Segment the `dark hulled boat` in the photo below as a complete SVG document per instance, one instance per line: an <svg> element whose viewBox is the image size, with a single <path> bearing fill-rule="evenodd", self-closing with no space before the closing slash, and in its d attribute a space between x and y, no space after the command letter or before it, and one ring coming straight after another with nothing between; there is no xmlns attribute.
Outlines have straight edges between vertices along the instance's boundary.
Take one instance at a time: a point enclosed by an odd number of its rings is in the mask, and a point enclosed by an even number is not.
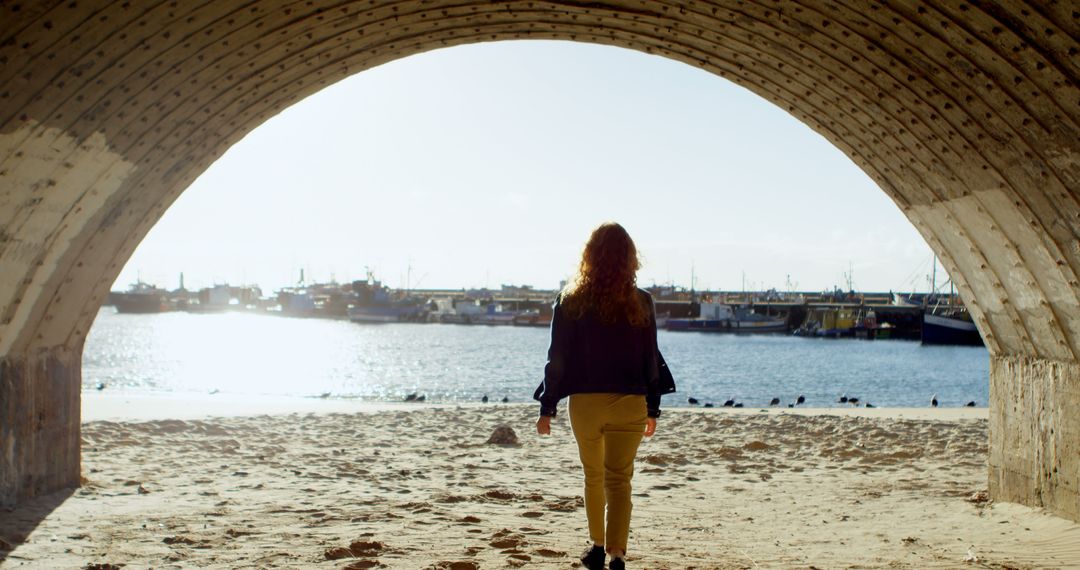
<svg viewBox="0 0 1080 570"><path fill-rule="evenodd" d="M109 296L110 304L114 305L118 313L157 313L169 311L169 307L165 290L140 281L130 286L129 290L125 292L111 291Z"/></svg>
<svg viewBox="0 0 1080 570"><path fill-rule="evenodd" d="M928 312L924 314L921 335L922 344L941 345L956 345L983 346L984 342L975 324L970 320L956 314L951 315L935 314Z"/></svg>

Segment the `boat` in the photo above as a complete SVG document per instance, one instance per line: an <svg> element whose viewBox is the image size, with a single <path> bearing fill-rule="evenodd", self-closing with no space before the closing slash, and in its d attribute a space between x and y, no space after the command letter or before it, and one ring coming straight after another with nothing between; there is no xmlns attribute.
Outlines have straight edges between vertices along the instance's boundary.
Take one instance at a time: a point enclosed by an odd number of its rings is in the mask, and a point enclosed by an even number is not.
<svg viewBox="0 0 1080 570"><path fill-rule="evenodd" d="M431 300L430 304L431 308L427 315L427 321L448 324L479 324L481 317L487 312L487 306L474 299L462 299L440 298Z"/></svg>
<svg viewBox="0 0 1080 570"><path fill-rule="evenodd" d="M517 326L546 327L550 327L553 315L550 313L545 314L537 310L530 310L518 314L514 317L513 324Z"/></svg>
<svg viewBox="0 0 1080 570"><path fill-rule="evenodd" d="M351 322L361 323L421 322L427 320L428 306L421 301L407 297L395 299L391 291L369 273L367 281L353 281L353 302L348 305L347 315Z"/></svg>
<svg viewBox="0 0 1080 570"><path fill-rule="evenodd" d="M736 332L743 333L786 333L788 330L787 320L784 318L760 314L753 311L752 307L746 306L742 306L735 309L736 323Z"/></svg>
<svg viewBox="0 0 1080 570"><path fill-rule="evenodd" d="M922 344L935 345L952 345L983 346L984 342L976 326L965 311L957 311L941 314L936 314L928 310L923 316L921 339Z"/></svg>
<svg viewBox="0 0 1080 570"><path fill-rule="evenodd" d="M764 333L787 332L787 324L786 319L754 313L752 307L742 306L735 309L726 304L715 302L701 302L699 306L699 316L694 318L668 318L666 322L666 329L672 331L724 332L741 333Z"/></svg>
<svg viewBox="0 0 1080 570"><path fill-rule="evenodd" d="M383 306L353 306L348 308L348 316L350 321L358 323L377 323L410 322L421 320L423 311L422 306L406 305L387 305Z"/></svg>
<svg viewBox="0 0 1080 570"><path fill-rule="evenodd" d="M507 310L502 304L494 303L488 303L483 314L479 315L478 319L474 322L481 324L492 326L506 326L515 324L515 319L523 312L512 310Z"/></svg>
<svg viewBox="0 0 1080 570"><path fill-rule="evenodd" d="M212 312L223 312L229 310L233 307L232 302L232 295L230 286L218 284L210 288L206 288L199 290L196 302L187 301L183 309L189 312L207 313Z"/></svg>
<svg viewBox="0 0 1080 570"><path fill-rule="evenodd" d="M959 298L954 292L951 280L948 282L950 290L948 295L937 293L936 274L936 258L932 277L932 293L924 300L926 309L924 310L920 336L922 345L951 345L984 346L984 342L970 314Z"/></svg>
<svg viewBox="0 0 1080 570"><path fill-rule="evenodd" d="M118 313L157 313L169 311L166 290L144 282L138 281L129 287L127 292L109 292L110 304L114 305Z"/></svg>
<svg viewBox="0 0 1080 570"><path fill-rule="evenodd" d="M280 289L277 293L277 300L282 314L287 316L298 317L308 317L315 316L315 301L313 297L307 289L303 287L292 287Z"/></svg>
<svg viewBox="0 0 1080 570"><path fill-rule="evenodd" d="M838 306L810 308L802 325L793 333L797 336L805 336L829 338L842 338L860 336L864 338L869 338L864 319L860 318L855 308ZM876 315L873 322L876 327Z"/></svg>

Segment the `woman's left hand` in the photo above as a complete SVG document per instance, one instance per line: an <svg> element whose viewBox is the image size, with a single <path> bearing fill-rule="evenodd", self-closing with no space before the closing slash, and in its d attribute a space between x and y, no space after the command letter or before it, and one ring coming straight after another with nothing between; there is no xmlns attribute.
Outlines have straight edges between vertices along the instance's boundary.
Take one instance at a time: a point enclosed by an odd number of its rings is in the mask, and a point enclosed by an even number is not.
<svg viewBox="0 0 1080 570"><path fill-rule="evenodd" d="M536 423L537 433L541 435L550 435L551 427L551 416L540 416Z"/></svg>
<svg viewBox="0 0 1080 570"><path fill-rule="evenodd" d="M655 433L657 426L657 419L651 417L647 419L646 427L643 435L646 437L652 437Z"/></svg>

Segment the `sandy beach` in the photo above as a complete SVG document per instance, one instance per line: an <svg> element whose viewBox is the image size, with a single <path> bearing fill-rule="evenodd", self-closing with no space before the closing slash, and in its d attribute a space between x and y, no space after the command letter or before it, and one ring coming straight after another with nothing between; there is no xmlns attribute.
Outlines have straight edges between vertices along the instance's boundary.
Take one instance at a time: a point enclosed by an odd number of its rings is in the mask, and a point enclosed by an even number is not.
<svg viewBox="0 0 1080 570"><path fill-rule="evenodd" d="M554 422L552 438L534 435L535 405L371 406L313 400L305 403L244 400L217 405L160 398L87 394L84 398L83 488L0 514L0 566L16 568L502 568L509 567L572 568L587 543L576 450L564 413ZM634 482L635 508L628 564L641 569L814 568L1080 568L1080 525L1023 506L986 501L986 409L666 410L656 436L642 444ZM517 445L487 443L500 424L517 431Z"/></svg>

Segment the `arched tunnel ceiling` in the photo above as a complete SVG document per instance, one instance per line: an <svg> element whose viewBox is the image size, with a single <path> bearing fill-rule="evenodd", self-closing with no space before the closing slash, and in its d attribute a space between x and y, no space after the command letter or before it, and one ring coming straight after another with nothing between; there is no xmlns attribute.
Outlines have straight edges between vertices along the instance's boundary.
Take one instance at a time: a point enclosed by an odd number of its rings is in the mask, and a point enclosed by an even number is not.
<svg viewBox="0 0 1080 570"><path fill-rule="evenodd" d="M735 82L772 101L832 141L872 177L908 216L946 264L994 353L1076 362L1080 353L1080 128L1077 7L1069 2L755 2L404 1L148 2L0 2L0 355L60 346L77 349L116 275L146 233L180 193L232 144L277 112L340 79L394 59L451 45L511 39L563 39L614 45L673 58Z"/></svg>

